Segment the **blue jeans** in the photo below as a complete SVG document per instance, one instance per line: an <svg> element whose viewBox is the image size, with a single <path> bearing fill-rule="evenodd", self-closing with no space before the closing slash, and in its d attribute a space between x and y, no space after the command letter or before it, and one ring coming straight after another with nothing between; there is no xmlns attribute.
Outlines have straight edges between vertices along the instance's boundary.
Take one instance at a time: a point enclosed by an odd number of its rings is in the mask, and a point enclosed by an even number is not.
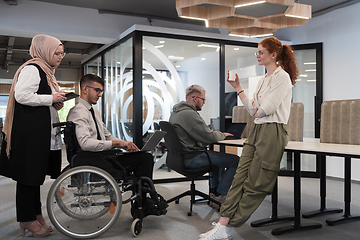
<svg viewBox="0 0 360 240"><path fill-rule="evenodd" d="M210 188L214 188L217 187L217 192L224 196L226 196L229 189L232 183L239 161L239 156L220 152L210 151L206 151L209 155L210 159L212 165L220 167L219 169L212 172L210 172ZM194 169L208 166L210 165L206 153L201 153L196 156L190 159L188 159L184 162L185 168L190 169ZM221 175L222 169L226 169L224 173Z"/></svg>

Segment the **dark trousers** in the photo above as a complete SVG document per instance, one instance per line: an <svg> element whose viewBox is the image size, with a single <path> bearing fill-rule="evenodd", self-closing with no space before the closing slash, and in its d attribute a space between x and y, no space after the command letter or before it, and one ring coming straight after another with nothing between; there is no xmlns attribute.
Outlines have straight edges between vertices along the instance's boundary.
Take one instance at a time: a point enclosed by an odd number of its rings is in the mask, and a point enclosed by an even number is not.
<svg viewBox="0 0 360 240"><path fill-rule="evenodd" d="M40 215L41 213L40 189L40 185L38 186L31 186L25 185L19 182L17 182L16 191L16 207L17 221L20 222L27 222L36 220L36 215Z"/></svg>
<svg viewBox="0 0 360 240"><path fill-rule="evenodd" d="M151 179L152 179L153 171L153 167L154 163L152 155L146 152L135 152L133 153L128 153L118 156L118 160L121 165L126 169L127 173L134 172L135 177L145 176Z"/></svg>

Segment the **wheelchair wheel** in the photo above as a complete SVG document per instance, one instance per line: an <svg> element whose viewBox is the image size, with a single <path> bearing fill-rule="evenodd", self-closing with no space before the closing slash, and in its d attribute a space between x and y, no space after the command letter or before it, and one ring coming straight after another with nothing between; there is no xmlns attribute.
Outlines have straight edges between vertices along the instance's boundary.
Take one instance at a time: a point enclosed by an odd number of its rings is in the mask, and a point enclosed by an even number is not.
<svg viewBox="0 0 360 240"><path fill-rule="evenodd" d="M142 230L142 221L140 219L136 218L137 219L133 220L131 227L131 231L134 237L138 236L138 234L139 236Z"/></svg>
<svg viewBox="0 0 360 240"><path fill-rule="evenodd" d="M63 234L72 238L94 238L106 232L117 220L122 208L122 195L115 179L107 172L99 168L88 166L81 166L67 170L58 177L52 185L48 193L47 200L47 205L48 215L53 225Z"/></svg>

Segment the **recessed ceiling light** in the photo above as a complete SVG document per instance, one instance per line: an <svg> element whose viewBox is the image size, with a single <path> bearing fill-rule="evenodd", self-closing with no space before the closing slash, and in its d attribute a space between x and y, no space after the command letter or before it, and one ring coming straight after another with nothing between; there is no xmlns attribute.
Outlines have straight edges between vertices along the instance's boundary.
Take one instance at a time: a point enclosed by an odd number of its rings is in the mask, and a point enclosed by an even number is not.
<svg viewBox="0 0 360 240"><path fill-rule="evenodd" d="M248 6L253 5L265 3L267 1L259 1L257 2L250 3L237 5L236 4L235 8Z"/></svg>
<svg viewBox="0 0 360 240"><path fill-rule="evenodd" d="M170 59L175 60L182 60L186 57L178 56L171 55L167 57Z"/></svg>
<svg viewBox="0 0 360 240"><path fill-rule="evenodd" d="M218 50L219 52L220 46L216 45L204 44L199 44L198 47L202 47L215 48L217 52Z"/></svg>
<svg viewBox="0 0 360 240"><path fill-rule="evenodd" d="M241 37L245 38L249 38L249 36L236 34L229 34L229 36Z"/></svg>
<svg viewBox="0 0 360 240"><path fill-rule="evenodd" d="M239 48L234 48L235 51L239 50Z"/></svg>
<svg viewBox="0 0 360 240"><path fill-rule="evenodd" d="M304 65L316 65L316 62L305 62Z"/></svg>
<svg viewBox="0 0 360 240"><path fill-rule="evenodd" d="M165 46L163 45L157 45L159 46L155 46L155 48L161 48Z"/></svg>
<svg viewBox="0 0 360 240"><path fill-rule="evenodd" d="M206 60L206 58L201 58L201 60Z"/></svg>
<svg viewBox="0 0 360 240"><path fill-rule="evenodd" d="M272 36L274 34L270 33L272 34L266 34L256 35L250 36L251 38L262 37Z"/></svg>
<svg viewBox="0 0 360 240"><path fill-rule="evenodd" d="M308 69L306 70L304 71L306 72L316 72L316 69Z"/></svg>
<svg viewBox="0 0 360 240"><path fill-rule="evenodd" d="M163 41L159 41L160 44L162 44L166 42L162 40Z"/></svg>
<svg viewBox="0 0 360 240"><path fill-rule="evenodd" d="M197 20L201 20L205 22L205 26L208 27L209 27L208 20L207 19L192 17L185 16L181 16L179 17L190 19Z"/></svg>
<svg viewBox="0 0 360 240"><path fill-rule="evenodd" d="M294 15L285 14L285 16L290 17L304 19L311 19L308 17Z"/></svg>
<svg viewBox="0 0 360 240"><path fill-rule="evenodd" d="M180 65L176 65L176 68L180 68Z"/></svg>

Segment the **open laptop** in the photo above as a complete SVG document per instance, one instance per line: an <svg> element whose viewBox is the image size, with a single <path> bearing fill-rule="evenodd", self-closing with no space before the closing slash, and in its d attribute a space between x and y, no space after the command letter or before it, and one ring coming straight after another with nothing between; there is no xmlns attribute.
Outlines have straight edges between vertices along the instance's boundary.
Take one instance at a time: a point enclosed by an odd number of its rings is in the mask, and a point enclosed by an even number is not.
<svg viewBox="0 0 360 240"><path fill-rule="evenodd" d="M225 132L233 134L233 136L229 136L225 138L225 140L238 139L240 139L243 132L245 128L247 123L231 123L227 130Z"/></svg>
<svg viewBox="0 0 360 240"><path fill-rule="evenodd" d="M164 136L165 136L166 132L164 131L155 131L149 139L141 149L136 151L125 151L120 154L126 153L141 152L145 152L154 150L155 148L159 143Z"/></svg>

